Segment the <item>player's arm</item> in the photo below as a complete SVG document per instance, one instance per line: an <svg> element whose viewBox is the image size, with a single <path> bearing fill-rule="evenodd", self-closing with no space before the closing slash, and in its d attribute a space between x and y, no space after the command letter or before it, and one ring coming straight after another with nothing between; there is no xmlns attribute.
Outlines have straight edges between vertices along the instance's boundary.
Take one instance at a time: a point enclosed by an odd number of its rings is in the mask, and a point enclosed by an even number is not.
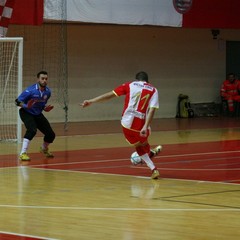
<svg viewBox="0 0 240 240"><path fill-rule="evenodd" d="M220 92L221 97L227 97L228 94L227 93L225 84L223 83L221 87Z"/></svg>
<svg viewBox="0 0 240 240"><path fill-rule="evenodd" d="M147 129L149 128L154 116L156 108L152 107L151 107L148 112L147 115L145 123L140 132L140 135L143 136L147 134Z"/></svg>
<svg viewBox="0 0 240 240"><path fill-rule="evenodd" d="M46 113L47 112L51 111L54 107L53 105L45 105L43 109Z"/></svg>
<svg viewBox="0 0 240 240"><path fill-rule="evenodd" d="M48 97L43 107L43 109L46 113L47 112L51 111L54 107L55 106L47 104L48 101L51 96L51 92L49 89L50 92Z"/></svg>
<svg viewBox="0 0 240 240"><path fill-rule="evenodd" d="M109 100L117 96L114 91L111 91L106 93L91 99L87 100L84 100L81 104L80 102L80 106L85 107L86 107L92 104L93 103L95 103Z"/></svg>
<svg viewBox="0 0 240 240"><path fill-rule="evenodd" d="M27 98L28 96L26 91L23 92L19 95L17 99L15 99L15 104L20 107L24 107L24 102Z"/></svg>
<svg viewBox="0 0 240 240"><path fill-rule="evenodd" d="M15 101L15 104L20 107L24 108L28 108L28 109L32 107L35 104L36 100L32 99L31 98L31 93L27 90L25 90L25 91L21 93ZM28 100L29 99L31 100Z"/></svg>
<svg viewBox="0 0 240 240"><path fill-rule="evenodd" d="M18 98L14 100L16 101L15 102L16 106L23 107L24 103L25 102L21 102Z"/></svg>
<svg viewBox="0 0 240 240"><path fill-rule="evenodd" d="M150 108L149 109L146 116L146 120L144 125L140 132L140 135L145 135L147 133L147 129L150 127L150 123L152 122L155 112L156 109L158 109L159 105L158 91L156 90L153 95L149 103Z"/></svg>

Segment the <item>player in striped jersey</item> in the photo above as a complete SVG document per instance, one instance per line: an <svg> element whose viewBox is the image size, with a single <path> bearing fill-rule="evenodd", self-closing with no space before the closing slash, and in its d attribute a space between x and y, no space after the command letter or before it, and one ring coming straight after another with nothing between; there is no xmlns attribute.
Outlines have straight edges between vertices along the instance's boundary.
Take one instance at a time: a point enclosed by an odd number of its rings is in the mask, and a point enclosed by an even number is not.
<svg viewBox="0 0 240 240"><path fill-rule="evenodd" d="M141 158L147 165L151 169L152 173L151 178L156 179L160 176L159 172L154 164L151 159L151 158L155 156L160 152L162 147L158 145L155 149L150 149L148 138L150 134L150 124L154 116L155 110L159 108L159 104L158 93L157 89L149 83L148 78L148 74L144 72L137 73L134 81L127 82L117 87L112 91L91 99L83 101L80 105L84 108L94 103L112 99L112 98L120 96L125 95L125 100L124 107L122 115L121 123L124 135L126 139L129 143L135 147L136 151Z"/></svg>

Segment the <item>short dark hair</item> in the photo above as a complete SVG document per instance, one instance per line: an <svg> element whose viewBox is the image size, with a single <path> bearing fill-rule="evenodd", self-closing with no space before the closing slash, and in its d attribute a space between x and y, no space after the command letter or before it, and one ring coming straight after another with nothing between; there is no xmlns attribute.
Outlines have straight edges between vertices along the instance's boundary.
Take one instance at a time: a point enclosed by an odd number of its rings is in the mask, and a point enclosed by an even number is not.
<svg viewBox="0 0 240 240"><path fill-rule="evenodd" d="M37 77L38 79L41 74L46 75L48 75L47 71L42 71L44 70L41 71L37 73Z"/></svg>
<svg viewBox="0 0 240 240"><path fill-rule="evenodd" d="M148 74L146 72L142 71L137 73L135 78L138 80L143 81L149 82L148 81Z"/></svg>

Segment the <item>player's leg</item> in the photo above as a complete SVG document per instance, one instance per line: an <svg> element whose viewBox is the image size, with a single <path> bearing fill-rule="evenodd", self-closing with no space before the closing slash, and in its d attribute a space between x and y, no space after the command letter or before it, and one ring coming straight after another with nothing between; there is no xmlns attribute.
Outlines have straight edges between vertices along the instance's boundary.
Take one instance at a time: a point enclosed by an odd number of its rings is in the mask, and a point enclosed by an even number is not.
<svg viewBox="0 0 240 240"><path fill-rule="evenodd" d="M156 156L160 150L160 148L159 147L153 150L151 150L148 140L149 135L150 137L151 132L150 127L147 132L146 136L143 137L138 134L137 135L139 141L137 145L135 145L137 153L139 150L140 154L142 152L142 155L138 154L151 170L152 172L151 178L153 179L157 179L160 175L158 170L155 165L151 159L151 157ZM143 151L144 152L146 153L143 154Z"/></svg>
<svg viewBox="0 0 240 240"><path fill-rule="evenodd" d="M239 117L240 113L240 95L237 95L233 97L234 105L234 116Z"/></svg>
<svg viewBox="0 0 240 240"><path fill-rule="evenodd" d="M19 111L19 113L20 117L24 124L26 128L26 131L24 136L21 150L20 154L19 159L23 161L27 161L31 159L30 158L27 154L28 148L30 144L30 141L33 139L37 132L37 127L34 116L30 114L23 109L21 108Z"/></svg>
<svg viewBox="0 0 240 240"><path fill-rule="evenodd" d="M151 170L152 171L152 175L151 178L156 179L160 175L157 169L152 161L149 156L150 152L150 146L147 139L150 133L151 132L148 132L146 137L141 137L139 134L139 132L137 132L127 129L123 127L123 132L126 139L130 144L134 146L136 151L141 158Z"/></svg>
<svg viewBox="0 0 240 240"><path fill-rule="evenodd" d="M150 148L149 156L151 159L156 156L161 152L162 148L162 146L160 145L156 146L155 148L151 149ZM148 137L149 137L151 133L151 129L149 127L149 133Z"/></svg>
<svg viewBox="0 0 240 240"><path fill-rule="evenodd" d="M233 115L234 111L234 101L232 96L231 96L227 98L228 108L230 115Z"/></svg>
<svg viewBox="0 0 240 240"><path fill-rule="evenodd" d="M40 114L37 118L37 127L44 135L43 143L41 147L40 148L40 152L44 154L46 157L51 158L55 156L49 151L49 145L53 142L55 138L55 134L49 122L43 114Z"/></svg>
<svg viewBox="0 0 240 240"><path fill-rule="evenodd" d="M136 151L141 158L151 170L152 172L151 178L154 179L158 178L160 176L159 172L156 167L155 165L149 156L150 150L150 146L148 142L140 143L139 141L139 143L135 145L135 147Z"/></svg>

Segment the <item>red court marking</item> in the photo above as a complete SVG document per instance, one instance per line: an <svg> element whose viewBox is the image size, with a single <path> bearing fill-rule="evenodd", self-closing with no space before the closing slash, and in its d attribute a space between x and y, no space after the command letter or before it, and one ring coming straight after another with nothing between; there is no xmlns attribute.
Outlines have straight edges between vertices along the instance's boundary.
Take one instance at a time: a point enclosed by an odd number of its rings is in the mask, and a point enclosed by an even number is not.
<svg viewBox="0 0 240 240"><path fill-rule="evenodd" d="M175 144L163 145L163 152L153 160L158 168L163 178L184 179L204 181L211 181L235 183L240 183L240 141L236 140L230 141L199 143ZM130 162L129 157L134 150L130 147L120 148L96 149L55 152L55 159L43 159L40 153L30 154L32 159L28 166L39 168L65 170L88 172L118 174L148 177L152 174L146 165L132 166ZM16 155L8 155L4 156L0 156L0 167L18 166L17 165Z"/></svg>

